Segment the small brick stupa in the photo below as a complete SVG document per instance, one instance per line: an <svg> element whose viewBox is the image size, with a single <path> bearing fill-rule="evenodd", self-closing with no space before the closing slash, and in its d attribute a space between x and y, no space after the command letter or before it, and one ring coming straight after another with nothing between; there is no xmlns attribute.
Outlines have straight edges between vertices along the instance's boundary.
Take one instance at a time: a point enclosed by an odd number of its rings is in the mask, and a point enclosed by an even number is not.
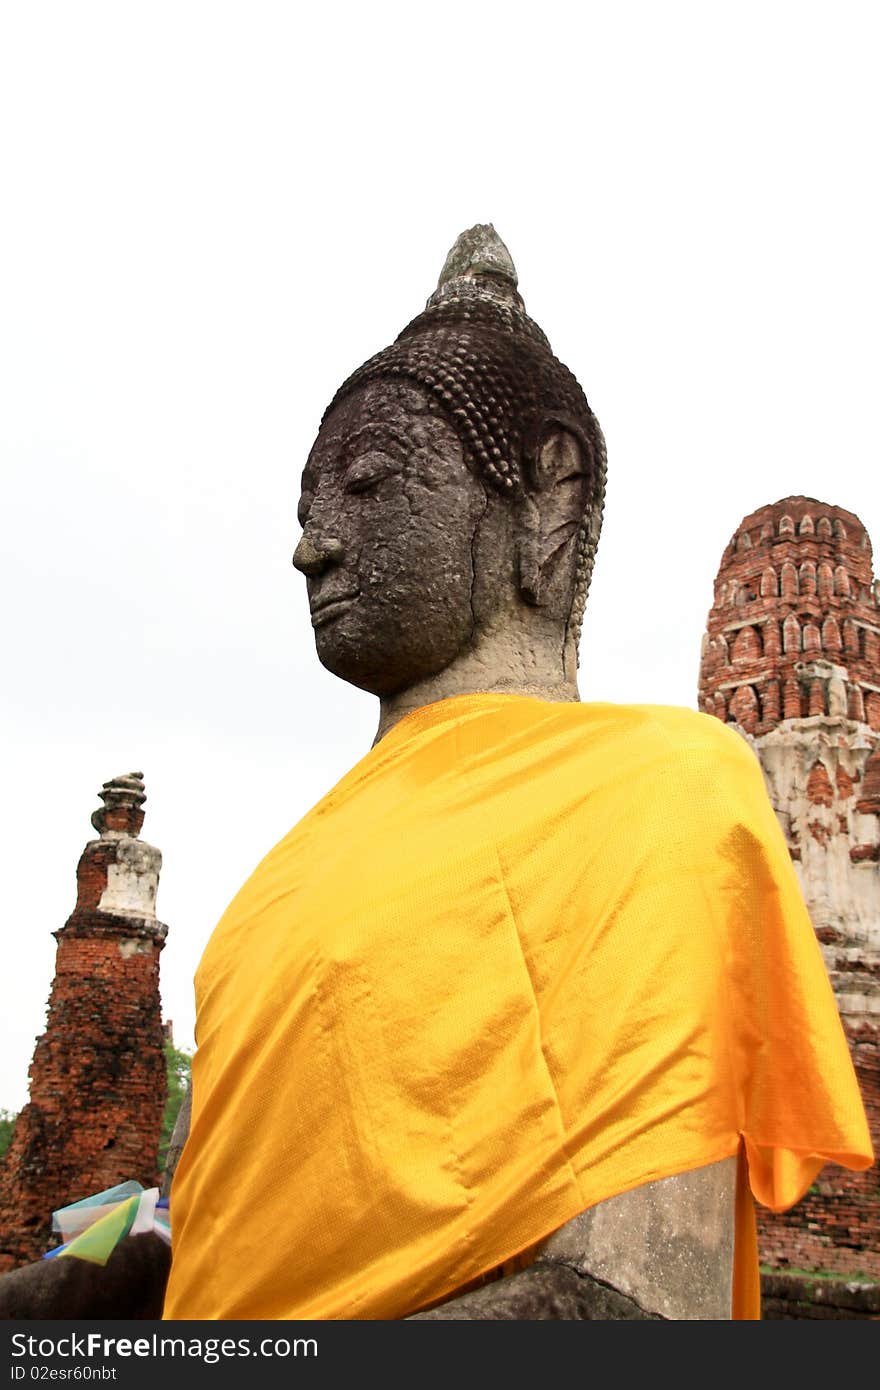
<svg viewBox="0 0 880 1390"><path fill-rule="evenodd" d="M876 1148L880 1150L880 588L873 575L871 541L855 514L807 497L789 497L745 517L723 555L703 643L699 691L700 709L738 727L757 753L819 939L849 1041ZM856 1174L829 1165L806 1198L787 1214L760 1217L761 1258L774 1267L864 1275L880 1281L880 1190L876 1168Z"/></svg>
<svg viewBox="0 0 880 1390"><path fill-rule="evenodd" d="M0 1171L0 1272L37 1258L52 1244L51 1214L54 1209L131 1178L149 1187L157 1182L158 1150L166 1086L159 988L159 956L168 929L155 918L155 906L161 860L160 851L137 838L143 823L144 784L140 772L107 781L99 795L104 804L90 818L100 837L86 845L77 869L78 895L75 909L62 929L54 933L58 944L45 1033L38 1039L30 1069L30 1098L17 1120L13 1139Z"/></svg>

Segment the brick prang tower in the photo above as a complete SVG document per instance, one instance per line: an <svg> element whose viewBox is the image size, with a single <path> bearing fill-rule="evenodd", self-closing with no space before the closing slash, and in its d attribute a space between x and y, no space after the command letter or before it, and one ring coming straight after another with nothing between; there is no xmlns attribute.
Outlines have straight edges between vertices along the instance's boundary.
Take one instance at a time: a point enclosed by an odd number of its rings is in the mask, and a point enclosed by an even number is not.
<svg viewBox="0 0 880 1390"><path fill-rule="evenodd" d="M104 804L90 818L100 837L86 844L77 869L78 896L74 910L57 937L56 970L48 1006L46 1032L38 1039L31 1064L29 1101L17 1119L13 1139L0 1171L0 1272L37 1258L51 1245L51 1212L61 1206L130 1178L149 1186L157 1183L158 1149L166 1092L166 1078L159 990L159 956L168 930L154 916L162 854L138 838L144 819L145 790L140 772L106 781L99 795Z"/></svg>
<svg viewBox="0 0 880 1390"><path fill-rule="evenodd" d="M859 518L847 510L806 497L788 497L743 519L722 557L703 643L699 689L699 709L737 726L756 751L818 937L851 1049L876 1149L880 1152L880 588L873 574L871 541ZM880 1300L880 1187L876 1168L856 1174L828 1165L809 1194L788 1213L772 1216L759 1208L761 1260L775 1268L840 1273L874 1279Z"/></svg>
<svg viewBox="0 0 880 1390"><path fill-rule="evenodd" d="M724 720L731 719L750 734L763 734L790 720L825 715L844 716L880 732L880 610L877 584L873 577L871 543L863 525L853 513L805 497L790 497L746 516L723 555L703 643L699 696L700 708Z"/></svg>

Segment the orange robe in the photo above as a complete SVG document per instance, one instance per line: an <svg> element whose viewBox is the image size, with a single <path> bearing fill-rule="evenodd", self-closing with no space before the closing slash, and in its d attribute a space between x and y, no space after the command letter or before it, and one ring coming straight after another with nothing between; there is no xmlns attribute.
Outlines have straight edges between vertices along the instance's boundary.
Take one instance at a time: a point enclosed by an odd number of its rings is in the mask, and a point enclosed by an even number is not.
<svg viewBox="0 0 880 1390"><path fill-rule="evenodd" d="M164 1316L173 1319L395 1319L437 1300L530 1246L584 1209L633 1187L745 1151L754 1197L777 1211L797 1202L825 1161L866 1168L873 1158L861 1099L824 964L757 761L742 738L713 718L678 708L551 703L514 695L477 694L427 705L399 722L263 860L219 922L198 969L192 1127L172 1189L173 1262ZM751 1198L739 1203L734 1316L758 1316L758 1283Z"/></svg>

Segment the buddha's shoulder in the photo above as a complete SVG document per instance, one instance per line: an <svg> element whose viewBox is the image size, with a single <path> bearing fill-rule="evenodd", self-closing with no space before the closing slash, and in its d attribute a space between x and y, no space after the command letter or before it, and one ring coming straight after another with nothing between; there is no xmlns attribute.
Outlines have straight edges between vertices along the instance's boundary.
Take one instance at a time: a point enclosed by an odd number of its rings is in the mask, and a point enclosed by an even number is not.
<svg viewBox="0 0 880 1390"><path fill-rule="evenodd" d="M627 818L638 808L663 807L662 825L686 826L694 844L702 838L714 844L720 835L727 835L733 826L766 822L769 805L763 773L755 750L736 729L711 716L681 707L643 704L623 705L582 703L560 717L569 730L563 749L567 779L585 789L585 807L594 808L594 796L601 796Z"/></svg>
<svg viewBox="0 0 880 1390"><path fill-rule="evenodd" d="M583 702L560 707L560 721L586 750L599 747L626 749L630 756L658 757L668 762L681 760L751 770L759 767L756 753L747 740L735 727L724 724L714 716L677 706L653 704L623 704Z"/></svg>

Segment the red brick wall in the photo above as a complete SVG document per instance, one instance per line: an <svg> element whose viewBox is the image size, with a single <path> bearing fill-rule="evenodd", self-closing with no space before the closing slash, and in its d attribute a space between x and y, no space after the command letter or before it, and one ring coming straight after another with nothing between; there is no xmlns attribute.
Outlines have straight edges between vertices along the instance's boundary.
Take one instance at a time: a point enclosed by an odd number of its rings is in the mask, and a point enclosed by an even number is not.
<svg viewBox="0 0 880 1390"><path fill-rule="evenodd" d="M880 1169L876 1164L866 1171L856 1172L829 1164L819 1174L813 1188L793 1209L779 1215L758 1208L759 1252L762 1263L783 1270L825 1271L849 1276L864 1275L880 1281ZM875 1148L880 1154L880 1028L864 1023L846 1030Z"/></svg>
<svg viewBox="0 0 880 1390"><path fill-rule="evenodd" d="M36 1258L50 1245L51 1210L131 1177L150 1187L158 1181L158 1147L166 1087L158 984L160 944L145 931L141 938L115 930L104 921L96 925L101 935L86 935L82 923L59 932L55 978L49 1003L46 1032L38 1040L30 1070L30 1101L19 1117L0 1178L0 1268Z"/></svg>
<svg viewBox="0 0 880 1390"><path fill-rule="evenodd" d="M826 712L827 695L819 683L795 672L796 664L819 659L847 668L849 715L880 731L880 696L870 689L880 684L880 649L875 631L880 613L875 595L871 545L865 529L854 513L806 497L792 497L760 509L744 519L724 553L716 581L714 602L709 614L700 671L699 708L726 721L732 712L746 731L758 735L775 727L781 718L798 718Z"/></svg>
<svg viewBox="0 0 880 1390"><path fill-rule="evenodd" d="M36 1259L53 1244L50 1215L58 1208L131 1178L148 1187L158 1184L158 1149L167 1088L159 987L159 958L167 931L154 912L161 858L160 851L138 839L146 796L141 773L129 773L104 783L99 796L104 804L90 818L100 837L87 843L77 867L78 901L65 926L58 932L55 975L48 1006L46 1031L37 1041L30 1069L30 1098L16 1122L13 1138L0 1169L0 1272Z"/></svg>

